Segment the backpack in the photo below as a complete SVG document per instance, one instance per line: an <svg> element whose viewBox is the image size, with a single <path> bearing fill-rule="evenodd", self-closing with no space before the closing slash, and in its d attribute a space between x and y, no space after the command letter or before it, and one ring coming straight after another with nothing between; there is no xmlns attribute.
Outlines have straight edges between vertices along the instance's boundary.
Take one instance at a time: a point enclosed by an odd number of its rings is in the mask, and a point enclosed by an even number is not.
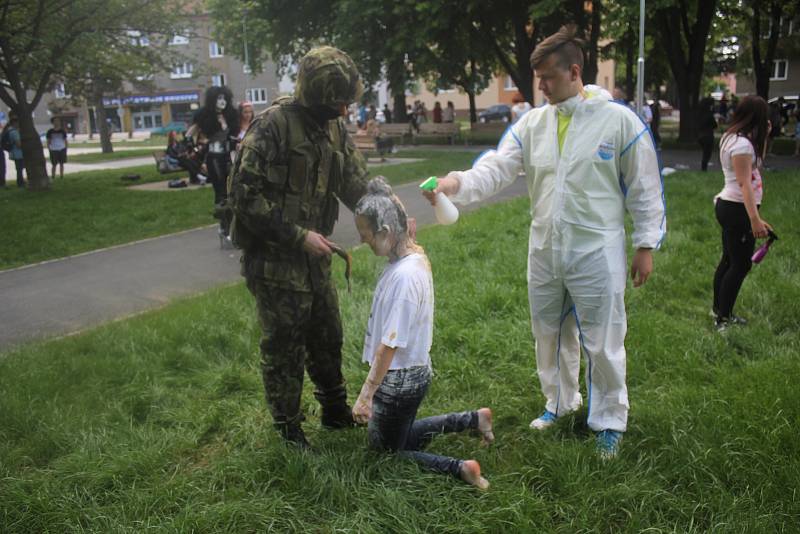
<svg viewBox="0 0 800 534"><path fill-rule="evenodd" d="M0 137L0 148L5 151L10 152L13 150L14 146L11 140L11 136L9 134L9 129L5 129Z"/></svg>

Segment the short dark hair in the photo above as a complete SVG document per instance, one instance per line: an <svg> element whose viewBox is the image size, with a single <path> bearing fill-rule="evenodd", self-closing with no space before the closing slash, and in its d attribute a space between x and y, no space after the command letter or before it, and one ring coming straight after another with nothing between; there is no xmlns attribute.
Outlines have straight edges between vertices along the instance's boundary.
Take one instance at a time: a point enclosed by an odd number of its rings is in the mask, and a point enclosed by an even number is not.
<svg viewBox="0 0 800 534"><path fill-rule="evenodd" d="M584 49L585 41L577 36L577 27L573 24L562 26L557 33L551 35L538 44L531 55L530 59L531 67L535 69L539 67L551 54L556 54L558 61L558 66L564 69L568 69L574 64L579 66L583 71L584 61Z"/></svg>

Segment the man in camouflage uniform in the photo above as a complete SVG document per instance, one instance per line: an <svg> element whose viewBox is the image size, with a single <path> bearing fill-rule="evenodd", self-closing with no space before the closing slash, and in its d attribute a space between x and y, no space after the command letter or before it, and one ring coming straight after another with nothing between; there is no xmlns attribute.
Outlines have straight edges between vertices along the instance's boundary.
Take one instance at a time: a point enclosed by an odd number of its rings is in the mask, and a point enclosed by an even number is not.
<svg viewBox="0 0 800 534"><path fill-rule="evenodd" d="M352 211L365 192L367 179L366 163L348 135L341 117L347 105L359 98L362 88L354 62L343 52L330 46L311 50L300 62L294 97L282 98L256 117L242 140L229 185L233 214L232 241L243 250L243 272L249 289L256 299L262 334L260 345L262 374L267 402L277 428L285 439L302 447L308 447L302 428L301 397L305 366L315 387L315 396L322 406L321 424L329 428L344 428L353 424L341 368L342 331L336 290L330 276L332 245L325 237L331 234L338 216L339 199Z"/></svg>

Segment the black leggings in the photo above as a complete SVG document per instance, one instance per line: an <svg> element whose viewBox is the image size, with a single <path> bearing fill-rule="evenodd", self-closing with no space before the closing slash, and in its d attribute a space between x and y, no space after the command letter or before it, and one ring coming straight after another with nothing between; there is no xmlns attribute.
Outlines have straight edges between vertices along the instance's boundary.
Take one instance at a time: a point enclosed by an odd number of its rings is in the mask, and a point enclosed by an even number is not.
<svg viewBox="0 0 800 534"><path fill-rule="evenodd" d="M743 203L718 199L715 206L716 217L722 228L722 256L714 277L714 294L713 307L718 316L722 318L730 318L741 286L752 265L751 259L755 246L755 239L752 233L749 217Z"/></svg>
<svg viewBox="0 0 800 534"><path fill-rule="evenodd" d="M711 158L713 148L714 140L713 136L709 137L701 137L698 141L701 146L702 150L702 154L701 167L702 171L707 171L709 162Z"/></svg>
<svg viewBox="0 0 800 534"><path fill-rule="evenodd" d="M208 177L212 184L214 192L215 217L220 220L220 229L226 236L229 235L230 217L226 210L222 209L227 199L227 180L231 165L230 157L228 153L220 154L212 153L208 153L206 157L206 164L208 172Z"/></svg>

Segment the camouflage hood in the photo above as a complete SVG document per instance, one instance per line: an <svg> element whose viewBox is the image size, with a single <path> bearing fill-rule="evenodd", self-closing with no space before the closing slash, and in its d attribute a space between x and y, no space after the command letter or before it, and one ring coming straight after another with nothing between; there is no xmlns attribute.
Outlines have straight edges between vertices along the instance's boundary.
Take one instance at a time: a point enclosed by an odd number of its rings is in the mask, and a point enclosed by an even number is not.
<svg viewBox="0 0 800 534"><path fill-rule="evenodd" d="M321 105L336 107L341 104L350 104L359 98L364 90L354 63L347 54L335 48L327 46L313 49L304 56L300 61L295 92L295 97L298 103L306 107Z"/></svg>

